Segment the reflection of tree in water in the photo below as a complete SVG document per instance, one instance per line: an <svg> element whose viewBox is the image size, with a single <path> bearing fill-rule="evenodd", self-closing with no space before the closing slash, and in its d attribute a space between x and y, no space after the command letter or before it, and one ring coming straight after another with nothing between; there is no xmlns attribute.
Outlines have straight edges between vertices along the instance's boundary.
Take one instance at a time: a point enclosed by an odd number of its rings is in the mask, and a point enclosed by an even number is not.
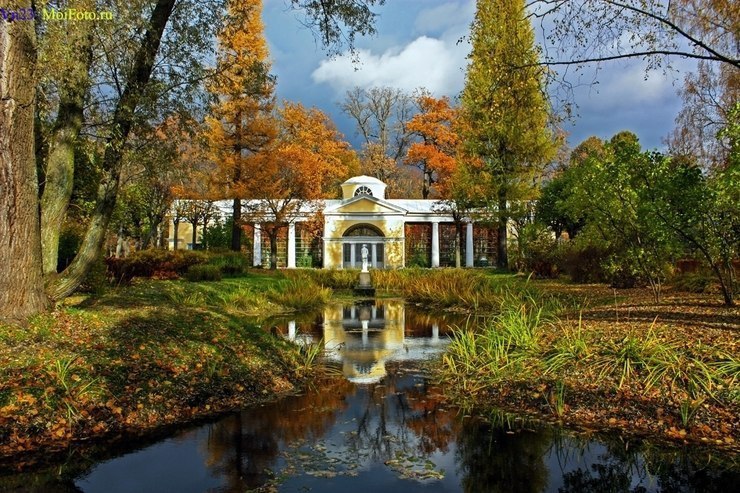
<svg viewBox="0 0 740 493"><path fill-rule="evenodd" d="M400 456L425 458L437 451L446 452L457 432L457 425L454 412L445 412L441 395L437 392L431 391L427 381L406 374L397 363L390 363L387 368L388 372L382 384L369 385L362 406L362 411L357 421L357 431L348 436L347 446L358 462L364 457L378 461L386 461Z"/></svg>
<svg viewBox="0 0 740 493"><path fill-rule="evenodd" d="M346 397L355 387L342 379L322 384L322 391L309 393L299 396L285 398L274 404L256 408L226 418L210 426L208 441L205 445L209 469L225 480L221 491L242 491L263 485L271 478L270 471L275 468L282 445L306 439L315 439L322 436L334 423L338 414L346 408Z"/></svg>
<svg viewBox="0 0 740 493"><path fill-rule="evenodd" d="M579 468L563 475L563 487L558 490L564 493L573 493L597 491L606 492L625 492L640 493L648 491L643 485L657 487L657 491L670 492L725 492L730 484L740 484L740 472L735 464L729 464L726 469L704 453L692 455L688 449L663 448L644 443L624 443L621 439L602 437L607 451L599 455L596 462L591 464L586 468ZM591 443L589 439L579 441L573 437L566 446L571 450L585 450Z"/></svg>
<svg viewBox="0 0 740 493"><path fill-rule="evenodd" d="M728 485L740 485L740 470L735 462L723 465L719 464L716 457L710 461L706 456L693 458L688 453L657 453L645 451L646 459L652 464L656 464L655 471L661 491L670 492L693 492L700 491L710 493L728 491Z"/></svg>
<svg viewBox="0 0 740 493"><path fill-rule="evenodd" d="M607 493L620 493L624 492L637 493L644 493L648 491L642 486L636 486L631 489L632 479L632 475L630 471L624 467L624 464L612 459L608 457L603 457L604 461L600 463L591 464L591 471L587 470L581 468L563 475L564 486L558 489L559 492L566 493L588 493L596 491Z"/></svg>
<svg viewBox="0 0 740 493"><path fill-rule="evenodd" d="M450 443L454 442L461 429L461 423L454 410L448 410L446 401L440 391L435 387L424 380L423 385L406 390L406 398L412 415L406 424L418 437L418 451L426 456L438 451L448 453Z"/></svg>
<svg viewBox="0 0 740 493"><path fill-rule="evenodd" d="M550 437L548 433L541 432L537 433L524 432L508 434L505 427L492 427L476 420L466 420L457 439L457 459L463 492L514 492L519 493L542 492L548 484L548 471L543 457L550 446Z"/></svg>

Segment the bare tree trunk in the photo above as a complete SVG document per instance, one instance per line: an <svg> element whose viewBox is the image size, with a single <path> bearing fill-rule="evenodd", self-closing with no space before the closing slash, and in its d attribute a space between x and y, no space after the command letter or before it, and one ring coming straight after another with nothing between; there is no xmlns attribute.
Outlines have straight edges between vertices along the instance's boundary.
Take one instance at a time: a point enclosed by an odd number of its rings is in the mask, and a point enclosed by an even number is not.
<svg viewBox="0 0 740 493"><path fill-rule="evenodd" d="M62 226L73 190L74 162L74 150L83 122L83 114L84 100L89 87L88 73L92 58L92 47L93 39L91 22L70 22L69 41L83 55L70 61L69 73L62 82L58 114L50 139L49 154L46 168L43 193L41 199L41 231L43 270L45 275L56 273L57 269L59 239Z"/></svg>
<svg viewBox="0 0 740 493"><path fill-rule="evenodd" d="M500 192L499 195L498 211L499 217L498 223L497 246L497 267L504 269L508 269L508 216L506 195L505 192Z"/></svg>
<svg viewBox="0 0 740 493"><path fill-rule="evenodd" d="M24 322L30 317L47 309L50 305L43 289L40 226L38 203L38 182L34 146L35 71L37 50L34 23L25 21L11 22L0 21L0 319L7 321ZM18 8L30 9L30 0L15 3Z"/></svg>
<svg viewBox="0 0 740 493"><path fill-rule="evenodd" d="M198 221L193 221L192 224L192 249L195 250L197 249L197 231Z"/></svg>
<svg viewBox="0 0 740 493"><path fill-rule="evenodd" d="M461 255L461 250L463 239L462 230L463 232L462 226L462 222L458 220L455 224L456 233L455 252L455 268L462 268Z"/></svg>
<svg viewBox="0 0 740 493"><path fill-rule="evenodd" d="M139 48L131 71L127 77L127 84L114 112L111 132L111 136L107 139L103 163L103 176L99 185L96 203L88 228L77 255L70 265L57 277L50 279L47 285L47 292L52 299L60 299L70 295L84 279L98 258L105 239L106 232L115 207L120 179L123 150L133 123L135 111L149 81L164 30L177 0L159 0L150 15L149 27Z"/></svg>
<svg viewBox="0 0 740 493"><path fill-rule="evenodd" d="M178 245L179 225L179 221L177 221L173 220L173 239L174 237L173 244L173 250L178 250Z"/></svg>

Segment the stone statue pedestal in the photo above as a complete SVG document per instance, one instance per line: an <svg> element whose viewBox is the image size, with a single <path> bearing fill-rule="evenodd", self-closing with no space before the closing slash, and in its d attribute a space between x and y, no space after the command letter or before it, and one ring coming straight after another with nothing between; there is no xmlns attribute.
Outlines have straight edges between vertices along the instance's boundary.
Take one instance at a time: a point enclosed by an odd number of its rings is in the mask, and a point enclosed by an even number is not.
<svg viewBox="0 0 740 493"><path fill-rule="evenodd" d="M375 296L375 288L372 286L370 272L360 272L359 279L359 284L355 286L354 291L354 295L373 297Z"/></svg>

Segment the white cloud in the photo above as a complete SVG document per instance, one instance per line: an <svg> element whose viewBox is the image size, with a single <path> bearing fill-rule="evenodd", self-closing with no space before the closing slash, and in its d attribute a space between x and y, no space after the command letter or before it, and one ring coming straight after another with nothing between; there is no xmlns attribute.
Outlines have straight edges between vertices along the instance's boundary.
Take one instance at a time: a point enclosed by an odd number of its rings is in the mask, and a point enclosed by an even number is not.
<svg viewBox="0 0 740 493"><path fill-rule="evenodd" d="M465 57L468 47L425 36L420 36L403 47L386 50L383 54L375 54L368 50L359 50L360 64L354 64L348 55L322 61L319 66L312 74L313 82L330 84L336 91L343 92L356 86L367 88L381 86L388 86L410 92L419 87L424 87L437 96L446 95L454 96L463 88Z"/></svg>

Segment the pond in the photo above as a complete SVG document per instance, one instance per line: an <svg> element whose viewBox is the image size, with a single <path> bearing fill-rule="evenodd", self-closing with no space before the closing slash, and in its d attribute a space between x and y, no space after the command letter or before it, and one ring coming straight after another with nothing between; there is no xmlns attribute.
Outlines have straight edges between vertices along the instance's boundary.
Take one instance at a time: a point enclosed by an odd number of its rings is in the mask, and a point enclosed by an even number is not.
<svg viewBox="0 0 740 493"><path fill-rule="evenodd" d="M465 416L447 404L423 371L424 361L444 351L453 325L465 324L465 320L429 315L394 299L355 305L331 305L322 312L291 320L273 320L265 327L299 343L324 343L329 365L344 376L305 393L224 417L220 420L181 431L155 441L95 455L74 452L66 462L45 470L15 475L0 475L0 491L167 492L241 492L251 490L297 492L464 492L709 491L730 491L740 483L740 466L689 447L668 447L611 436L587 436L502 415L493 423Z"/></svg>

